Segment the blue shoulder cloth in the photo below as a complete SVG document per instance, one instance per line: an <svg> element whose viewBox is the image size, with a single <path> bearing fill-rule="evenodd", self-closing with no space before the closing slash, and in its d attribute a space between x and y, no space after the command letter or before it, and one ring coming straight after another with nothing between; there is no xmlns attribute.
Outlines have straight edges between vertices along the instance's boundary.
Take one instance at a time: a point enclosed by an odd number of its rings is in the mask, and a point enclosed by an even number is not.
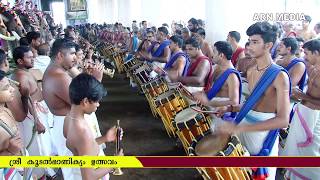
<svg viewBox="0 0 320 180"><path fill-rule="evenodd" d="M292 60L285 69L288 71L298 63L300 62L305 64L305 63L302 59L298 58L296 58ZM301 89L303 91L306 79L307 73L306 68L305 70L302 77L301 78L298 84L300 90Z"/></svg>
<svg viewBox="0 0 320 180"><path fill-rule="evenodd" d="M224 72L224 73L220 75L216 81L214 83L211 89L208 91L207 96L209 100L216 96L216 95L220 90L224 84L231 73L235 73L236 74L238 78L240 83L239 91L239 95L241 98L242 89L241 78L240 74L236 69L230 68ZM239 99L239 104L240 102L240 97Z"/></svg>
<svg viewBox="0 0 320 180"><path fill-rule="evenodd" d="M163 55L165 47L168 47L166 46L170 45L170 41L168 40L166 40L162 42L155 52L152 53L152 56L155 57L161 57Z"/></svg>
<svg viewBox="0 0 320 180"><path fill-rule="evenodd" d="M186 60L184 69L182 75L182 76L186 76L188 70L189 64L190 66L190 61L189 57L186 53L182 52L179 52L175 54L176 55L171 56L169 61L166 63L164 68L165 70L171 68L172 68L172 66L176 60L179 56L183 56Z"/></svg>
<svg viewBox="0 0 320 180"><path fill-rule="evenodd" d="M272 64L265 72L261 78L260 79L253 91L241 109L236 118L235 121L236 124L239 124L242 120L258 101L263 94L270 85L281 71L287 72L285 69L275 64ZM268 156L270 153L273 147L277 137L279 129L274 129L276 130L270 130L264 142L263 141L263 146L259 153L253 156ZM260 176L264 174L268 174L267 168L258 168L253 174L253 176ZM290 84L290 91L291 89L291 82Z"/></svg>

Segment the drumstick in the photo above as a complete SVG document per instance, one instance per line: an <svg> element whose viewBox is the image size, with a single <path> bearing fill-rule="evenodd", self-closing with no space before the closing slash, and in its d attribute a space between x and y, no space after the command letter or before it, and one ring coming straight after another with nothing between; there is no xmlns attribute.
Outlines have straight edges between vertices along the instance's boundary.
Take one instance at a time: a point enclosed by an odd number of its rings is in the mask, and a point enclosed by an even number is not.
<svg viewBox="0 0 320 180"><path fill-rule="evenodd" d="M167 74L167 72L161 67L156 64L154 64L157 68L161 70L166 76Z"/></svg>
<svg viewBox="0 0 320 180"><path fill-rule="evenodd" d="M197 109L193 107L191 107L191 109L197 112L199 112L211 114L219 114L219 112L215 111L206 111L199 109Z"/></svg>

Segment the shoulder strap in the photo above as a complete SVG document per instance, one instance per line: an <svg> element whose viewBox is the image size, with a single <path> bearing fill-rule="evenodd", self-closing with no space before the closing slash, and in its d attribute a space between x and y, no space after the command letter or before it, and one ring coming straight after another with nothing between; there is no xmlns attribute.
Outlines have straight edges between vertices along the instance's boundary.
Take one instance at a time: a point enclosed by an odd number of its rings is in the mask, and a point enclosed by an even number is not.
<svg viewBox="0 0 320 180"><path fill-rule="evenodd" d="M155 52L152 53L153 58L154 57L158 57L162 56L165 48L166 47L170 44L170 41L168 40L166 40L162 42Z"/></svg>
<svg viewBox="0 0 320 180"><path fill-rule="evenodd" d="M208 99L211 99L216 96L217 93L219 92L226 81L231 73L235 73L239 79L240 84L239 93L240 93L239 96L241 95L241 91L242 91L240 75L238 71L232 68L228 68L230 69L225 70L223 74L222 73L214 83L212 87L208 92L207 95Z"/></svg>
<svg viewBox="0 0 320 180"><path fill-rule="evenodd" d="M256 86L251 94L241 109L236 118L235 121L236 124L239 124L242 120L252 108L258 101L263 94L270 85L281 71L283 71L287 73L287 71L281 67L275 64L272 64L265 72L258 82ZM291 83L290 85L290 91L291 89Z"/></svg>
<svg viewBox="0 0 320 180"><path fill-rule="evenodd" d="M287 67L284 68L288 71L298 63L300 62L304 64L306 63L301 59L297 58L296 58L290 62ZM304 88L305 83L307 74L306 68L298 84L299 88L299 89L303 90Z"/></svg>

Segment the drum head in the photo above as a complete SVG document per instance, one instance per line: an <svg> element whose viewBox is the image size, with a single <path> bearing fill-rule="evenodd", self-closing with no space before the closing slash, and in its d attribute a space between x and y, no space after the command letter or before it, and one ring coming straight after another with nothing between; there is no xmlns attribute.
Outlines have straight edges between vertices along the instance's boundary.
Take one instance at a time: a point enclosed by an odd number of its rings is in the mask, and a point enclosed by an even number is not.
<svg viewBox="0 0 320 180"><path fill-rule="evenodd" d="M186 108L188 109L185 109L180 112L176 115L175 120L176 124L182 123L191 120L189 119L193 119L200 113L198 112L197 112L191 108ZM200 110L201 110L201 108L197 106L193 107L194 108Z"/></svg>
<svg viewBox="0 0 320 180"><path fill-rule="evenodd" d="M230 142L230 137L231 136L227 135L208 134L201 139L196 146L195 151L195 153L199 156L213 156L217 155L219 151L223 151L227 147L229 140Z"/></svg>

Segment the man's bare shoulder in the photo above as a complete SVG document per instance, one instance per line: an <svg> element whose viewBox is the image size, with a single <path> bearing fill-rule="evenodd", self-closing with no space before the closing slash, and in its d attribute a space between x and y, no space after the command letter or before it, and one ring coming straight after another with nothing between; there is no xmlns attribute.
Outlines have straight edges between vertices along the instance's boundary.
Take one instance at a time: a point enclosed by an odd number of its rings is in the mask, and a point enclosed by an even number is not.
<svg viewBox="0 0 320 180"><path fill-rule="evenodd" d="M274 83L275 88L280 88L284 90L289 90L289 86L290 82L289 77L287 73L283 71L282 71L277 75L276 80L275 78L273 85Z"/></svg>
<svg viewBox="0 0 320 180"><path fill-rule="evenodd" d="M66 72L54 67L50 67L45 71L43 80L44 82L49 80L52 81L56 81L58 82L62 80L71 80L71 78L67 72L66 74Z"/></svg>

